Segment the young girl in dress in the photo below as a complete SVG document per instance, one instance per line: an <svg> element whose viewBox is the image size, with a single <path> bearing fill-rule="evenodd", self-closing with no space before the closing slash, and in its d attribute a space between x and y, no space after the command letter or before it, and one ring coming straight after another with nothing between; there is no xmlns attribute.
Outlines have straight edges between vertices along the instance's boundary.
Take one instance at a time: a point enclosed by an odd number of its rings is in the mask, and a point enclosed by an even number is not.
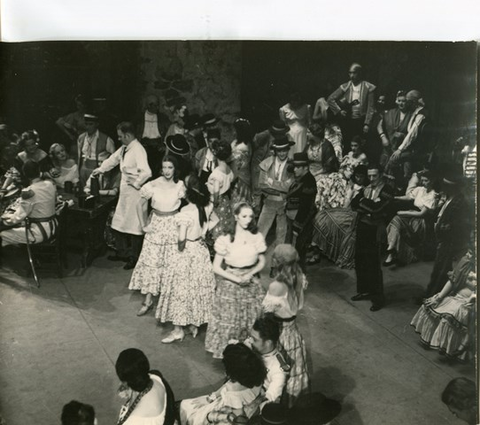
<svg viewBox="0 0 480 425"><path fill-rule="evenodd" d="M194 339L198 332L198 327L209 320L212 306L215 288L215 278L209 252L204 240L207 230L218 222L216 215L212 213L213 205L210 201L210 194L205 186L200 183L197 176L191 174L186 181L186 197L188 202L175 217L178 239L177 250L169 259L165 266L164 278L156 312L156 318L161 322L173 322L173 330L161 343L171 343L178 340L182 341L185 335L184 327L189 326Z"/></svg>
<svg viewBox="0 0 480 425"><path fill-rule="evenodd" d="M272 264L276 271L276 279L269 284L268 290L262 304L265 313L273 313L281 326L281 331L279 343L284 350L291 367L290 375L286 385L286 402L291 408L296 399L303 393L309 390L309 379L306 361L306 346L296 324L296 315L303 306L304 302L304 291L309 285L300 267L298 253L292 245L286 244L280 244L275 248L272 258Z"/></svg>
<svg viewBox="0 0 480 425"><path fill-rule="evenodd" d="M207 351L213 353L214 358L222 358L222 353L231 338L240 340L240 335L244 329L250 329L261 311L261 304L264 297L264 291L256 275L264 268L265 262L264 252L267 248L264 238L257 230L252 207L243 201L234 207L234 213L235 226L232 233L218 237L215 243L215 256L213 264L217 284L214 302L211 316L207 330L205 345Z"/></svg>
<svg viewBox="0 0 480 425"><path fill-rule="evenodd" d="M165 266L177 249L177 242L178 236L176 218L182 199L185 195L185 187L183 181L177 179L177 163L174 157L165 156L162 161L162 176L145 184L140 190L141 197L146 200L151 199L152 210L149 223L145 228L145 236L141 253L131 278L129 286L129 290L140 290L146 297L137 315L141 316L147 313L153 306L153 297L159 294L161 285L165 280Z"/></svg>

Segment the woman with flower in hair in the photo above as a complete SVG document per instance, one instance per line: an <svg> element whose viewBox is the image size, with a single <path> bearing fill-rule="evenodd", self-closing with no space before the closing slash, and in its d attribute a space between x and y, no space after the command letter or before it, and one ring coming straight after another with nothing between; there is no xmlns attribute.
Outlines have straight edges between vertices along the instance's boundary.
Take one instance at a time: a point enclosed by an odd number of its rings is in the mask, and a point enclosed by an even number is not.
<svg viewBox="0 0 480 425"><path fill-rule="evenodd" d="M269 285L267 293L262 304L265 313L273 313L281 327L279 343L284 350L291 367L290 376L287 382L285 391L286 397L285 401L291 408L298 397L303 393L309 390L309 379L306 360L306 348L304 340L299 331L295 320L299 310L303 309L304 301L304 290L308 287L308 282L299 264L299 255L293 246L288 244L281 244L275 248L272 258L272 264L276 272L276 278Z"/></svg>
<svg viewBox="0 0 480 425"><path fill-rule="evenodd" d="M162 343L171 343L178 340L182 341L185 335L184 328L188 326L193 337L197 335L199 326L209 321L215 289L215 277L208 249L204 241L207 230L215 225L218 219L213 212L213 205L210 201L210 194L205 186L201 184L197 176L192 175L187 178L186 189L186 198L188 202L175 217L178 234L178 249L169 257L164 274L164 278L156 312L156 318L161 322L172 322L174 326L173 330L166 338L162 339Z"/></svg>
<svg viewBox="0 0 480 425"><path fill-rule="evenodd" d="M207 330L205 345L207 351L211 352L215 358L222 358L222 353L231 338L240 340L240 335L244 329L250 329L261 311L261 303L264 297L264 290L256 276L265 266L265 258L264 254L267 248L264 238L257 228L252 207L244 201L234 207L234 214L235 226L232 233L225 235L219 236L215 243L215 256L213 264L217 286L211 316Z"/></svg>
<svg viewBox="0 0 480 425"><path fill-rule="evenodd" d="M232 193L232 205L233 205L241 201L251 202L251 168L250 166L252 154L252 150L253 130L249 121L240 117L234 122L234 126L236 134L236 138L231 145L232 151L231 160L232 158L231 165L235 178Z"/></svg>

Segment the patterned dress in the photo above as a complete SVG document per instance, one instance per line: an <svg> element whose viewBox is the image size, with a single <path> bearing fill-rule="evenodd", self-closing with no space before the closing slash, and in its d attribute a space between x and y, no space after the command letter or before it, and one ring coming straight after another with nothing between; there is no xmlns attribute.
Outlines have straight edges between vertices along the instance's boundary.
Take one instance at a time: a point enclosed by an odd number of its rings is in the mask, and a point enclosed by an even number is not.
<svg viewBox="0 0 480 425"><path fill-rule="evenodd" d="M308 373L307 364L306 346L303 338L298 329L295 318L299 308L290 301L288 292L283 296L274 296L267 292L262 304L265 313L274 313L281 324L281 332L279 340L280 350L285 353L287 362L291 365L290 375L287 381L285 391L285 395L283 399L288 406L292 407L300 395L309 391L310 387L310 381ZM306 277L302 274L300 283L304 289L307 285Z"/></svg>
<svg viewBox="0 0 480 425"><path fill-rule="evenodd" d="M212 353L214 358L222 358L222 354L230 339L240 340L242 331L251 329L255 320L261 312L261 305L265 292L260 282L253 282L246 286L241 286L223 277L216 275L217 284L212 312L207 331L205 346L206 350ZM218 255L224 256L227 271L237 276L245 275L253 269L258 261L258 256L264 253L267 248L265 241L261 233L249 235L248 239L243 243L232 241L230 235L219 236L215 244L215 250Z"/></svg>
<svg viewBox="0 0 480 425"><path fill-rule="evenodd" d="M213 302L215 287L215 278L209 252L203 240L208 228L208 222L201 227L199 221L199 215L197 207L192 204L188 204L173 218L177 226L185 225L187 228L185 249L181 252L176 247L166 264L163 277L162 290L160 295L156 312L156 318L162 322L171 322L175 325L184 326L191 324L198 326L209 321ZM204 209L208 218L211 214L214 206L210 204Z"/></svg>
<svg viewBox="0 0 480 425"><path fill-rule="evenodd" d="M144 185L140 190L140 195L145 199L151 199L153 209L150 216L149 224L144 228L145 236L141 253L132 275L129 286L129 290L140 290L142 294L151 294L155 296L159 294L161 286L165 279L166 266L178 250L178 237L177 224L175 216L181 203L181 199L185 196L185 186L181 180L174 185L167 184L163 176Z"/></svg>

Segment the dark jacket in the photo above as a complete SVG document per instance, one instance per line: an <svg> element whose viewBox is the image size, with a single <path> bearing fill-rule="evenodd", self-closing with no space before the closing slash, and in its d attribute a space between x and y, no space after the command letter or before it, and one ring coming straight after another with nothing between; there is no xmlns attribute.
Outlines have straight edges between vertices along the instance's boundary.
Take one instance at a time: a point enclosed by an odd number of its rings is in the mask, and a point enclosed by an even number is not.
<svg viewBox="0 0 480 425"><path fill-rule="evenodd" d="M294 220L294 227L299 231L303 228L308 221L312 219L316 211L315 200L317 192L317 188L315 179L311 173L308 172L298 180L294 181L287 194L287 210L298 210Z"/></svg>

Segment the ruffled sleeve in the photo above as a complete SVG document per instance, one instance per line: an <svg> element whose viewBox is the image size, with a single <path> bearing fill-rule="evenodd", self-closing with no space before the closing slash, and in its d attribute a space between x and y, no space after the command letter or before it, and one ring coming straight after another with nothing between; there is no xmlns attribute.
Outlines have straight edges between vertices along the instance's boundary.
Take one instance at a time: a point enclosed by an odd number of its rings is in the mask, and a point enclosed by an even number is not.
<svg viewBox="0 0 480 425"><path fill-rule="evenodd" d="M230 239L230 235L223 235L219 237L218 237L215 243L214 248L216 253L223 256L227 255L229 252Z"/></svg>
<svg viewBox="0 0 480 425"><path fill-rule="evenodd" d="M140 188L140 194L142 198L147 199L151 199L153 195L153 187L152 182L148 182Z"/></svg>
<svg viewBox="0 0 480 425"><path fill-rule="evenodd" d="M178 198L181 199L185 197L186 193L186 188L183 181L179 181L178 186L179 184L178 193Z"/></svg>
<svg viewBox="0 0 480 425"><path fill-rule="evenodd" d="M185 225L187 228L192 226L193 224L193 219L189 213L185 212L179 212L175 217L175 221L177 226Z"/></svg>
<svg viewBox="0 0 480 425"><path fill-rule="evenodd" d="M261 254L263 253L267 250L267 246L265 242L265 240L262 234L260 232L255 235L254 246L257 253L257 254Z"/></svg>
<svg viewBox="0 0 480 425"><path fill-rule="evenodd" d="M274 313L282 307L279 297L271 296L268 292L267 294L262 302L262 308L265 313Z"/></svg>

